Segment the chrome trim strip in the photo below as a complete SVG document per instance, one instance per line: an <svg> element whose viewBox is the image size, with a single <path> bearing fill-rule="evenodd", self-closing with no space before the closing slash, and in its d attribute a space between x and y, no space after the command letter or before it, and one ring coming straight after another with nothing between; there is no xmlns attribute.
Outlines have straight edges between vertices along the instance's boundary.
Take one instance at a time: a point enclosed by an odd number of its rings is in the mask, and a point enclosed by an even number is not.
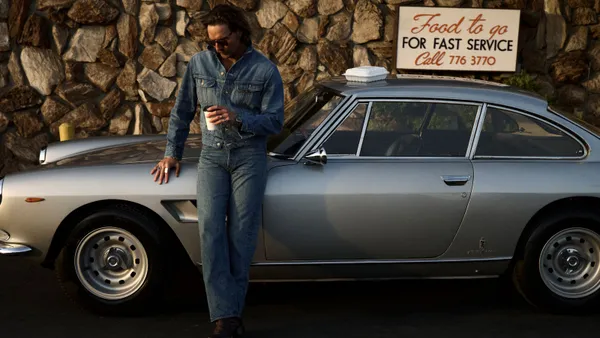
<svg viewBox="0 0 600 338"><path fill-rule="evenodd" d="M450 275L450 276L429 276L421 277L423 276L407 277L376 277L368 278L370 277L347 278L324 278L320 279L318 278L312 279L308 278L288 279L251 279L250 282L255 283L282 283L291 282L295 283L300 282L312 282L316 281L321 282L338 282L351 281L384 281L407 280L460 280L483 279L488 279L497 278L501 275L464 275L454 276Z"/></svg>
<svg viewBox="0 0 600 338"><path fill-rule="evenodd" d="M434 259L401 259L379 260L331 260L325 261L309 260L303 261L275 262L254 262L250 265L257 266L287 266L310 265L335 265L380 264L416 264L425 263L429 264L450 263L468 263L479 262L483 263L487 262L508 261L512 260L512 256L499 256L501 257L479 258ZM201 265L201 261L196 263Z"/></svg>
<svg viewBox="0 0 600 338"><path fill-rule="evenodd" d="M368 102L367 110L365 116L365 120L364 120L360 138L356 154L357 157L359 157L361 152L363 143L367 128L370 116L373 103L374 102Z"/></svg>
<svg viewBox="0 0 600 338"><path fill-rule="evenodd" d="M583 156L575 157L555 156L557 157L549 156L497 156L475 155L477 149L474 149L473 155L473 159L508 159L531 160L567 160L572 161L585 159L589 154L587 145L582 142L576 134L564 128L553 121L548 119L537 116L536 115L511 108L490 104L488 107L507 111L534 119L540 121L560 130L580 144L584 151ZM486 115L487 113L487 107L486 109Z"/></svg>
<svg viewBox="0 0 600 338"><path fill-rule="evenodd" d="M252 265L259 266L286 265L345 265L368 264L416 264L425 263L429 264L446 263L458 263L481 262L489 262L511 260L513 256L501 256L503 257L481 258L443 259L407 259L373 260L349 260L337 261L333 260L329 261L301 261L279 262L256 262Z"/></svg>
<svg viewBox="0 0 600 338"><path fill-rule="evenodd" d="M471 160L472 160L478 145L483 126L484 125L487 112L487 103L484 103L481 107L478 115L478 119L476 121L475 128L474 130L475 134L473 138L472 143L465 156Z"/></svg>
<svg viewBox="0 0 600 338"><path fill-rule="evenodd" d="M340 156L332 155L328 155L328 160L336 159L343 160L386 160L391 162L404 161L462 161L462 162L469 159L465 157L412 157L376 156L362 156L358 157L354 155L338 155Z"/></svg>
<svg viewBox="0 0 600 338"><path fill-rule="evenodd" d="M528 157L512 156L495 156L479 155L473 157L473 159L480 160L484 160L488 159L493 160L546 160L555 160L553 161L561 160L576 161L586 159L582 157L555 157L533 156Z"/></svg>
<svg viewBox="0 0 600 338"><path fill-rule="evenodd" d="M427 98L419 99L391 98L359 98L358 101L361 102L416 102L437 103L460 104L482 106L483 102L466 101L460 100L437 99L433 99Z"/></svg>
<svg viewBox="0 0 600 338"><path fill-rule="evenodd" d="M0 255L17 255L27 253L31 251L32 251L32 249L26 245L13 243L0 242Z"/></svg>

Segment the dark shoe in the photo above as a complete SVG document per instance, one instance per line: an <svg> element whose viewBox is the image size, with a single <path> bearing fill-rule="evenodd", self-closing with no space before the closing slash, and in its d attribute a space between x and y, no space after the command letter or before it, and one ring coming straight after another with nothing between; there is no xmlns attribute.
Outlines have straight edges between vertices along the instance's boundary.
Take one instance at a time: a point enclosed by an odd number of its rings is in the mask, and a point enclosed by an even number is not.
<svg viewBox="0 0 600 338"><path fill-rule="evenodd" d="M231 318L227 318L221 319L216 321L214 329L212 335L208 338L230 338L241 337L245 331L243 323L240 318L233 317Z"/></svg>

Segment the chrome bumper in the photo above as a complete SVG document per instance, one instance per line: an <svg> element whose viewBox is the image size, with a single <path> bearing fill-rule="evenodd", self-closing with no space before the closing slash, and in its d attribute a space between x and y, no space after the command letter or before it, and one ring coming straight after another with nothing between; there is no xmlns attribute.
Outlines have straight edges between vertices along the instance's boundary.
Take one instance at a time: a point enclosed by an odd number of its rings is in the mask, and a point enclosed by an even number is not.
<svg viewBox="0 0 600 338"><path fill-rule="evenodd" d="M19 255L27 253L31 251L32 251L32 249L26 245L13 243L0 242L0 255Z"/></svg>

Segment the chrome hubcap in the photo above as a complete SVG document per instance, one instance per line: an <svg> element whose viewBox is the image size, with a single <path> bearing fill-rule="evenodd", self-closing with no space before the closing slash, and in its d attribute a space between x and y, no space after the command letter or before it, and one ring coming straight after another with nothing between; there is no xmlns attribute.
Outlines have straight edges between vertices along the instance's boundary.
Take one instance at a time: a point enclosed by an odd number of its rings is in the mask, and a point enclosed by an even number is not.
<svg viewBox="0 0 600 338"><path fill-rule="evenodd" d="M106 261L105 269L108 269L113 271L117 271L121 269L124 270L129 269L133 267L130 257L122 248L113 247L108 250L105 261Z"/></svg>
<svg viewBox="0 0 600 338"><path fill-rule="evenodd" d="M147 255L140 241L130 233L122 229L110 227L106 227L94 231L83 238L76 249L74 262L77 276L83 285L89 292L98 297L109 300L118 300L128 297L140 289L146 279L148 271L148 260Z"/></svg>
<svg viewBox="0 0 600 338"><path fill-rule="evenodd" d="M560 296L567 298L580 298L588 296L600 289L600 271L597 266L600 261L600 235L588 229L582 228L569 228L558 233L547 241L542 250L539 264L541 277L543 281L550 290Z"/></svg>

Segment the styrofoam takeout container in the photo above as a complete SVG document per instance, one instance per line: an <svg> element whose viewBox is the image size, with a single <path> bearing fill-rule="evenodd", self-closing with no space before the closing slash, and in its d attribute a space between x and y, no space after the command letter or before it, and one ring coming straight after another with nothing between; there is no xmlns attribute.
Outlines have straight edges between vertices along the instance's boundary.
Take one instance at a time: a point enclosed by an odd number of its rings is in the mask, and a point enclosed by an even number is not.
<svg viewBox="0 0 600 338"><path fill-rule="evenodd" d="M346 77L347 81L360 82L370 82L384 80L388 76L389 72L384 67L370 66L361 66L348 69L343 75Z"/></svg>

